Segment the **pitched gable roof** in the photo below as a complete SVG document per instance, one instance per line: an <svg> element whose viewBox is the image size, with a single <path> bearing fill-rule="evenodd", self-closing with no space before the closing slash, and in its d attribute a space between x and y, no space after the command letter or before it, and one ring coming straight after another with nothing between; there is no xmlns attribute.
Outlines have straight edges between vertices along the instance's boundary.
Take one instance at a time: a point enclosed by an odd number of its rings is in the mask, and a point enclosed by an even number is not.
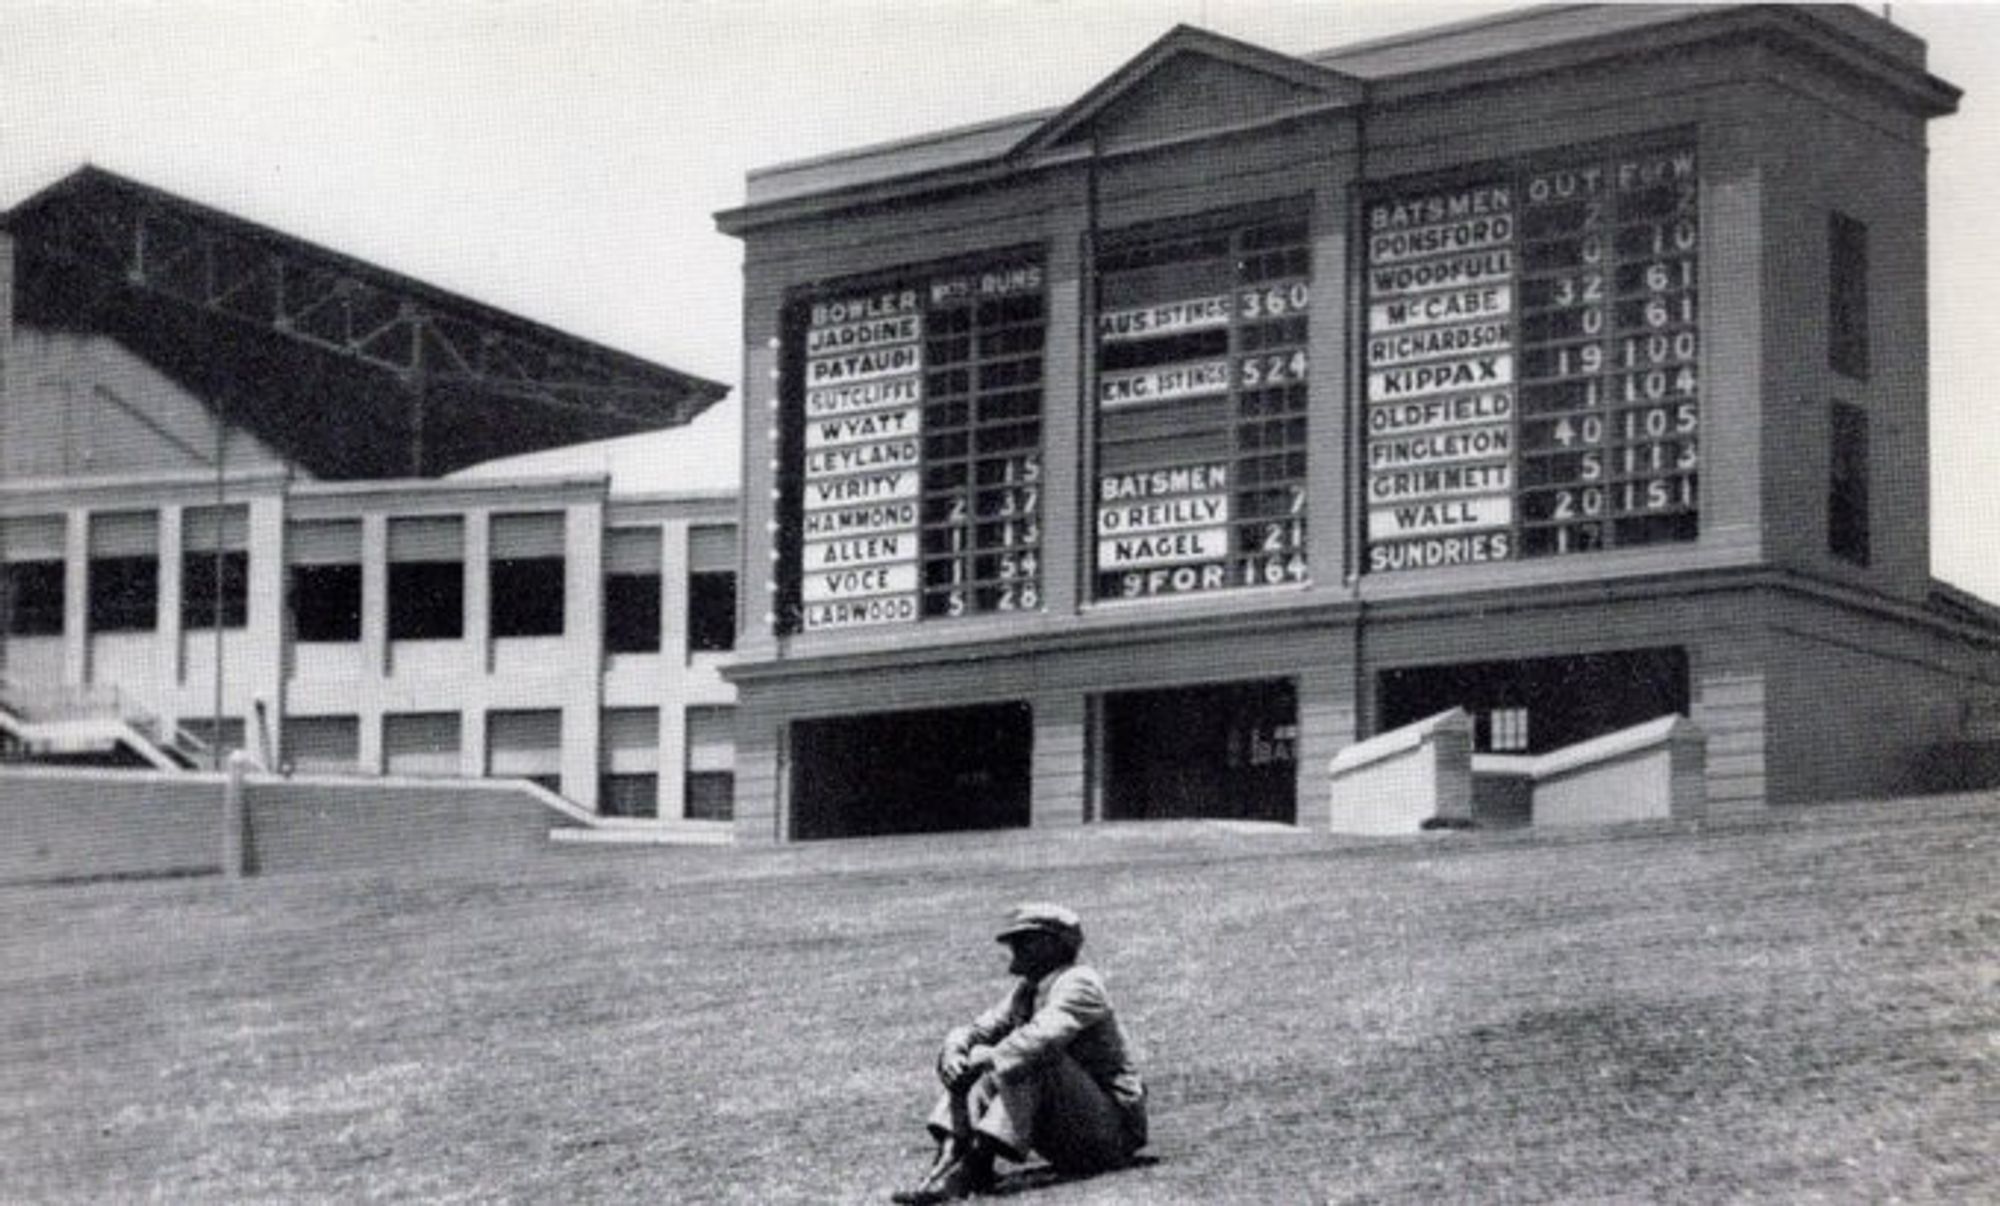
<svg viewBox="0 0 2000 1206"><path fill-rule="evenodd" d="M740 237L759 225L790 221L830 205L886 202L923 189L981 184L1063 158L1062 152L1097 135L1100 149L1122 150L1172 138L1220 132L1348 104L1376 104L1635 55L1661 55L1717 37L1784 36L1888 85L1917 113L1932 117L1955 109L1958 90L1924 72L1922 42L1863 10L1837 4L1550 4L1358 43L1301 57L1281 54L1190 27L1177 27L1067 106L761 168L749 174L745 205L716 214L719 229ZM1187 96L1219 98L1219 108L1238 114L1234 122L1205 112ZM1177 74L1194 90L1177 98L1166 87Z"/></svg>
<svg viewBox="0 0 2000 1206"><path fill-rule="evenodd" d="M1182 117L1183 128L1224 127L1276 116L1286 111L1359 104L1366 86L1360 80L1328 68L1187 25L1178 25L1066 107L1045 119L1009 153L1015 157L1031 156L1097 136L1128 134L1140 138L1155 132L1159 115L1174 109L1194 117L1193 127Z"/></svg>

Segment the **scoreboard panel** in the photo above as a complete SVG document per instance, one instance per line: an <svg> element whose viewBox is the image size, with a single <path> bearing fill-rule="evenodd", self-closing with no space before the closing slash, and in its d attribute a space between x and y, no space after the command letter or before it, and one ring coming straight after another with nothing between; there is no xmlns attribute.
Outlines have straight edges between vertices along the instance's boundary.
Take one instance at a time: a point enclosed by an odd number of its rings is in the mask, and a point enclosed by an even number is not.
<svg viewBox="0 0 2000 1206"><path fill-rule="evenodd" d="M912 272L820 289L794 299L786 311L777 468L776 617L780 632L829 630L1041 608L1042 385L1047 303L1040 262L1015 257L968 268Z"/></svg>
<svg viewBox="0 0 2000 1206"><path fill-rule="evenodd" d="M1101 601L1307 583L1306 492L1309 370L1307 340L1312 298L1310 229L1303 205L1281 212L1184 226L1160 234L1116 237L1096 259L1095 384L1096 463L1088 519L1094 569L1091 598Z"/></svg>
<svg viewBox="0 0 2000 1206"><path fill-rule="evenodd" d="M1455 186L1378 196L1367 202L1364 278L1366 566L1378 572L1571 554L1697 537L1700 452L1699 180L1692 142L1648 142L1597 152L1567 152Z"/></svg>

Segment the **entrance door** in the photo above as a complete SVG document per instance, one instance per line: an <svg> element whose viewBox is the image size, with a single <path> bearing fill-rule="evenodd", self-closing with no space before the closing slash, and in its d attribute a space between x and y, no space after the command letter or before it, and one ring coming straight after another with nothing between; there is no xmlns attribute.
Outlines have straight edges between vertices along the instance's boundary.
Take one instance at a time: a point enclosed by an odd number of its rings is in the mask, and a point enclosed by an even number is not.
<svg viewBox="0 0 2000 1206"><path fill-rule="evenodd" d="M1295 688L1289 680L1266 681L1115 694L1104 697L1106 819L1228 818L1294 822L1296 818L1297 705Z"/></svg>
<svg viewBox="0 0 2000 1206"><path fill-rule="evenodd" d="M875 835L1022 827L1029 823L1032 714L1027 704L1008 704L794 722L792 726L793 837L798 840Z"/></svg>
<svg viewBox="0 0 2000 1206"><path fill-rule="evenodd" d="M1456 706L1465 708L1475 719L1475 748L1483 752L1537 754L1636 725L1670 713L1687 714L1690 704L1690 673L1684 649L1666 648L1499 662L1466 663L1382 671L1378 679L1380 732L1394 729Z"/></svg>

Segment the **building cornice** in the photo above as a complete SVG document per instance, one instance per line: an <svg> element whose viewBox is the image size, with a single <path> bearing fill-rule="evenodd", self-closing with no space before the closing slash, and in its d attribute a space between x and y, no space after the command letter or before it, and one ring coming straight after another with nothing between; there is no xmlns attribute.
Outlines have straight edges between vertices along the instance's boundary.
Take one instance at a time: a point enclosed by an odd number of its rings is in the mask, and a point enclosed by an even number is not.
<svg viewBox="0 0 2000 1206"><path fill-rule="evenodd" d="M1276 111L1265 118L1206 129L1140 146L1103 149L1100 162L1316 119L1352 119L1372 108L1402 106L1554 72L1680 56L1705 45L1762 42L1831 73L1858 80L1926 118L1955 112L1961 90L1923 71L1915 62L1889 54L1846 27L1855 20L1818 14L1801 5L1687 6L1684 12L1638 30L1620 29L1407 72L1361 77L1366 95ZM731 236L869 207L938 199L953 193L1024 181L1093 158L1091 147L1071 144L1040 146L1036 134L1074 111L1074 105L938 133L752 172L751 177L774 194L715 214L718 229ZM898 171L886 166L869 173L863 161L893 159L899 149L934 152L957 138L977 138L995 145L984 153L934 167ZM843 163L855 164L859 177L788 193L769 183L792 167L834 177ZM1336 51L1295 59L1302 67L1342 69L1348 52ZM996 133L1017 126L1026 135L1015 147L1000 146ZM1105 82L1126 76L1123 68Z"/></svg>
<svg viewBox="0 0 2000 1206"><path fill-rule="evenodd" d="M21 479L0 483L0 509L12 514L132 504L154 505L212 501L219 488L231 499L284 493L289 477L285 470L267 468L245 473L223 473L220 482L214 472Z"/></svg>
<svg viewBox="0 0 2000 1206"><path fill-rule="evenodd" d="M367 512L394 511L412 513L473 509L486 510L518 510L577 503L602 503L606 497L606 478L596 477L458 480L454 479L402 479L341 483L314 483L308 488L296 489L289 495L288 512L296 518L322 518L358 515Z"/></svg>
<svg viewBox="0 0 2000 1206"><path fill-rule="evenodd" d="M1116 627L1069 626L1057 631L1011 632L989 638L943 644L912 640L892 647L759 656L763 651L740 645L734 662L722 670L725 680L741 685L774 685L795 679L1068 654L1250 635L1274 636L1316 630L1351 633L1355 626L1455 619L1473 615L1491 618L1585 606L1660 603L1664 600L1762 592L1813 601L1874 619L1892 621L2000 652L2000 625L1985 626L1839 583L1769 566L1697 570L1668 570L1621 578L1378 601L1345 598L1307 601L1286 609L1252 613L1159 617L1152 622L1132 621Z"/></svg>

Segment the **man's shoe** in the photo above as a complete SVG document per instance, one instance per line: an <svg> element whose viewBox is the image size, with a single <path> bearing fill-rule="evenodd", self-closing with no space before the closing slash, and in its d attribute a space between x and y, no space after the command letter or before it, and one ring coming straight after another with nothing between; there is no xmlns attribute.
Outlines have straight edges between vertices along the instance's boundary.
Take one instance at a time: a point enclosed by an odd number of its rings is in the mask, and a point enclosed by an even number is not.
<svg viewBox="0 0 2000 1206"><path fill-rule="evenodd" d="M939 1192L944 1175L956 1165L956 1159L947 1151L941 1151L939 1157L914 1186L893 1192L890 1196L890 1200L903 1206L927 1206L931 1203L947 1200Z"/></svg>
<svg viewBox="0 0 2000 1206"><path fill-rule="evenodd" d="M972 1155L953 1159L941 1167L936 1167L915 1187L893 1193L890 1201L907 1206L933 1206L937 1203L956 1201L987 1192L993 1188L995 1179L990 1158L982 1159Z"/></svg>
<svg viewBox="0 0 2000 1206"><path fill-rule="evenodd" d="M913 1187L895 1192L890 1195L890 1200L903 1206L928 1206L958 1199L967 1195L955 1191L952 1175L959 1171L959 1165L955 1162L945 1168L935 1170Z"/></svg>

